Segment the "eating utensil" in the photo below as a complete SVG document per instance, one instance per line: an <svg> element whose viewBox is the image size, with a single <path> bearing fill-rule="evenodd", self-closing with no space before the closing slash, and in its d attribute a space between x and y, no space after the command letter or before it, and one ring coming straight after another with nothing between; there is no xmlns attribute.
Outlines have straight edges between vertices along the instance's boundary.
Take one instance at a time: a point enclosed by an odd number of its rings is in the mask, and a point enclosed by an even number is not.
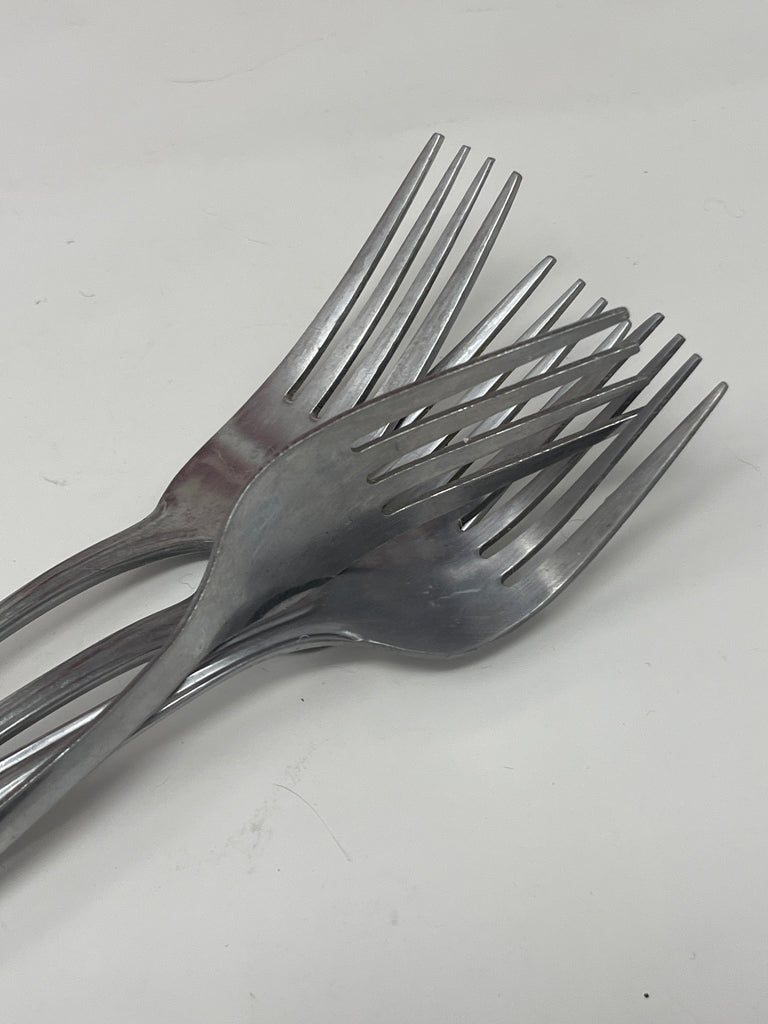
<svg viewBox="0 0 768 1024"><path fill-rule="evenodd" d="M576 399L565 398L546 408L472 437L459 436L463 429L587 375L607 371L639 346L627 344L566 363L468 401L455 398L486 381L495 381L546 354L570 349L580 340L629 319L626 309L619 308L427 376L423 380L373 399L312 429L265 465L237 500L191 605L167 646L82 734L32 772L0 805L0 851L4 850L146 721L214 648L241 629L284 592L336 574L373 547L598 442L627 420L626 414L541 444L542 433L560 429L588 411L608 405L635 391L643 377L613 383ZM487 457L491 463L452 478L445 476ZM429 454L421 454L425 445L451 437L450 441ZM492 461L513 446L514 454Z"/></svg>
<svg viewBox="0 0 768 1024"><path fill-rule="evenodd" d="M328 406L339 412L352 407L370 394L408 333L412 333L408 382L427 367L454 322L495 241L519 189L521 178L516 172L508 178L444 287L417 328L414 323L490 173L493 159L484 161L388 319L383 321L449 195L470 150L461 147L370 292L362 294L413 201L444 139L437 133L426 144L355 259L311 323L278 367L244 404L176 474L152 512L140 522L75 554L0 601L0 641L65 600L119 573L174 555L189 554L207 557L238 497L260 468L314 425ZM502 304L489 336L500 328L551 269L553 258L541 261Z"/></svg>
<svg viewBox="0 0 768 1024"><path fill-rule="evenodd" d="M562 592L597 555L659 481L726 392L724 383L715 388L585 520L569 538L561 533L638 440L701 361L696 355L689 358L630 419L585 469L583 452L538 473L520 489L509 489L482 508L460 516L454 512L398 536L363 556L345 571L286 600L258 622L218 648L137 731L144 731L233 673L267 657L328 646L363 643L411 655L438 657L464 655L495 641L528 620ZM107 706L102 703L0 760L0 799L29 777L44 758L82 734ZM650 381L656 377L684 342L678 334L645 365L644 376ZM618 414L627 401L623 398L597 415L595 423ZM571 479L548 509L540 508L549 493ZM533 566L530 561L542 551L544 556Z"/></svg>

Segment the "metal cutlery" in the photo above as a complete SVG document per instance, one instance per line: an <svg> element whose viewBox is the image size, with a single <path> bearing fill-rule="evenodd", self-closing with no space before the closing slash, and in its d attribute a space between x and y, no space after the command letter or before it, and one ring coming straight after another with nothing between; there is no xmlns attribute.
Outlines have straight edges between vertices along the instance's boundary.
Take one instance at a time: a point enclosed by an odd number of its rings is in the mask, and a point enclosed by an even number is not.
<svg viewBox="0 0 768 1024"><path fill-rule="evenodd" d="M591 374L607 373L639 346L626 344L560 365L467 401L460 397L484 382L501 380L512 371L549 353L571 350L577 341L627 320L627 311L619 308L430 375L420 381L368 401L312 429L268 462L238 499L210 559L205 576L181 624L163 650L76 740L32 772L3 802L0 812L0 851L10 845L149 718L205 656L248 623L281 594L339 572L370 548L598 442L627 421L628 413L541 444L542 434L560 430L587 411L609 405L636 391L642 376L611 384L577 398L564 397L539 411L468 438L459 434L465 428ZM472 463L504 454L499 460L450 478L446 476ZM421 454L425 445L446 438L452 439L429 454Z"/></svg>
<svg viewBox="0 0 768 1024"><path fill-rule="evenodd" d="M494 641L519 626L561 593L603 548L660 479L725 393L723 383L713 390L566 540L559 534L596 489L604 481L697 366L700 358L693 355L670 377L586 468L575 474L583 453L540 472L520 489L499 494L491 506L459 516L454 512L396 537L367 554L343 572L286 600L255 624L217 649L138 730L152 725L236 671L267 657L325 646L364 643L412 655L445 657L466 654ZM0 801L33 772L42 759L79 736L106 707L103 703L0 760ZM645 365L645 375L654 379L683 342L678 335ZM547 494L570 477L569 485L544 513L538 511ZM539 551L545 554L534 567L529 562ZM607 408L597 419L621 411Z"/></svg>

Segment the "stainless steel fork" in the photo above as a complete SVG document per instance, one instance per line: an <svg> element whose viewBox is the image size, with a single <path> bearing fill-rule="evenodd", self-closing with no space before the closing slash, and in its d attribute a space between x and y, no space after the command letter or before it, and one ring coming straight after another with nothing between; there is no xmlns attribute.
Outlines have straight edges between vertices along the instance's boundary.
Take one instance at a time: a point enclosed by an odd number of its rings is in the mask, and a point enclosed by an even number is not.
<svg viewBox="0 0 768 1024"><path fill-rule="evenodd" d="M488 380L495 380L546 354L572 348L577 340L627 320L627 311L619 308L444 371L364 404L315 428L268 463L240 496L215 547L203 580L181 625L163 651L72 744L39 767L4 799L0 813L0 850L4 850L160 708L173 691L212 650L242 628L284 592L336 574L374 546L583 449L610 434L628 418L625 414L541 445L542 432L557 431L591 409L604 407L636 391L643 377L619 382L573 400L566 397L541 411L471 438L460 437L458 432L501 411L621 362L627 354L620 348L597 353L493 391L470 402L462 401L397 429L386 429L420 410L428 410ZM516 445L514 455L449 480L445 475L470 463L508 450ZM455 439L430 454L402 459L445 437Z"/></svg>
<svg viewBox="0 0 768 1024"><path fill-rule="evenodd" d="M331 402L335 413L352 407L370 393L413 324L486 180L493 161L485 160L389 320L382 327L382 318L395 297L454 184L469 151L462 146L364 303L361 295L417 193L443 140L435 134L423 149L360 252L307 329L284 360L238 412L178 471L149 517L60 563L0 602L0 640L59 603L107 578L157 559L180 554L207 556L238 496L263 465L313 425ZM457 316L494 243L522 181L517 172L508 179L440 295L415 332L412 353L422 360L418 369L426 369ZM499 329L555 263L552 258L542 261L506 300L489 334Z"/></svg>
<svg viewBox="0 0 768 1024"><path fill-rule="evenodd" d="M587 467L576 473L582 454L543 470L518 490L508 490L462 516L453 513L396 537L367 554L342 573L283 602L255 624L217 649L140 729L152 725L239 669L266 657L332 645L365 643L419 656L454 656L468 653L495 640L522 624L562 592L603 548L660 479L724 394L726 385L716 387L566 540L561 534L597 487L606 479L698 365L699 356L692 356L669 378ZM0 800L31 775L44 759L80 735L107 707L103 703L0 760ZM677 335L644 365L643 378L655 379L684 341ZM623 411L626 397L599 413L593 426ZM638 330L644 339L659 323L654 317ZM545 498L559 485L562 493L545 509L541 509ZM584 377L571 390L583 387ZM539 553L538 565L530 562Z"/></svg>
<svg viewBox="0 0 768 1024"><path fill-rule="evenodd" d="M167 609L163 609L122 629L98 642L61 665L0 700L0 743L6 742L76 697L88 692L105 681L147 662L161 650L180 621L188 604L186 601ZM512 289L501 303L458 343L440 363L441 368L459 365L482 351L501 321L526 298L550 262L544 260ZM579 279L567 289L516 338L517 344L529 340L553 328L582 290L584 282ZM530 372L543 373L552 369L565 358L568 350L564 348L541 357ZM632 341L642 343L662 318L657 313L632 333ZM602 345L618 344L629 325L625 324L614 329ZM605 299L599 299L586 310L582 319L597 315L606 307ZM489 391L493 381L473 389L471 397L479 397ZM347 386L346 378L339 386L338 392L343 393ZM496 425L496 421L480 426L487 427ZM425 447L425 454L435 446Z"/></svg>

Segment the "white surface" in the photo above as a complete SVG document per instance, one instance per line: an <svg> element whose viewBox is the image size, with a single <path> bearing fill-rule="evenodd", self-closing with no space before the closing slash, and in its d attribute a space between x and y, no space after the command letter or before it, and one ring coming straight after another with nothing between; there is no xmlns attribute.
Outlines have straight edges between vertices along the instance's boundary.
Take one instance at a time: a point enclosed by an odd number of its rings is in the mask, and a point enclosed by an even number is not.
<svg viewBox="0 0 768 1024"><path fill-rule="evenodd" d="M733 390L661 486L580 583L521 633L483 657L443 669L375 655L325 653L255 668L115 757L0 867L0 1001L3 1022L329 1022L763 1022L768 1017L765 630L765 475L766 85L764 4L454 3L169 2L147 5L5 2L0 10L1 124L0 213L4 470L0 591L8 592L58 559L141 516L181 462L251 393L316 310L430 132L500 160L494 181L519 168L525 185L477 292L486 305L548 251L562 261L543 291L550 297L577 275L640 318L660 308L706 360L674 405L680 415L723 377ZM110 628L191 589L193 569L177 565L79 601L2 645L3 693Z"/></svg>

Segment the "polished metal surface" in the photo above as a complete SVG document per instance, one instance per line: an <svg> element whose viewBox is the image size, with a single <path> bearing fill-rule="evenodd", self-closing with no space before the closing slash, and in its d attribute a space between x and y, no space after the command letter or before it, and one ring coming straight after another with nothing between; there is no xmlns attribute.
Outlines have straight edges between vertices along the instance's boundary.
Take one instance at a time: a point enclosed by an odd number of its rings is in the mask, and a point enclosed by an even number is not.
<svg viewBox="0 0 768 1024"><path fill-rule="evenodd" d="M239 669L266 657L324 646L363 642L418 656L446 657L466 654L496 640L536 614L567 587L611 539L663 475L723 396L725 384L713 390L598 507L566 540L557 536L642 435L700 362L693 355L655 392L593 462L576 474L581 454L541 472L520 489L499 495L477 515L447 515L394 538L358 560L344 572L287 600L219 649L179 687L141 728L152 725ZM0 800L11 794L54 751L64 748L102 714L107 705L100 705L0 760ZM683 343L678 335L646 364L645 375L650 383ZM538 510L543 498L566 479L569 485L543 513ZM175 625L172 615L157 643L161 646ZM621 410L609 407L595 419L601 420ZM532 566L528 561L542 551L545 556Z"/></svg>
<svg viewBox="0 0 768 1024"><path fill-rule="evenodd" d="M424 380L379 397L312 430L268 462L237 501L211 557L206 574L181 625L163 651L82 735L35 770L3 802L0 811L0 849L7 848L155 712L211 650L248 624L268 604L283 593L337 573L374 546L477 499L600 441L635 416L622 413L555 440L541 440L589 410L621 402L643 385L642 375L571 398L568 393L534 414L471 437L459 436L461 430L586 375L607 375L639 346L630 342L532 376L469 401L457 396L551 353L572 348L578 341L629 319L626 309L618 308L428 376ZM390 426L449 399L454 404L393 430ZM453 477L469 463L503 453L504 458ZM425 445L446 438L452 439L429 454L422 454Z"/></svg>
<svg viewBox="0 0 768 1024"><path fill-rule="evenodd" d="M134 526L100 542L62 562L0 602L0 640L68 598L123 571L173 555L189 553L207 556L238 496L263 465L313 426L330 402L337 413L351 407L371 391L414 322L485 183L493 161L484 161L387 323L380 324L452 189L469 151L465 146L457 153L392 259L363 302L361 295L411 205L444 139L435 133L423 149L352 264L285 359L247 401L174 477L151 514ZM416 332L419 370L425 368L447 334L494 243L520 186L520 174L509 177L449 280ZM508 316L545 275L554 261L550 259L535 267L524 288L504 308ZM403 383L415 378L400 371Z"/></svg>
<svg viewBox="0 0 768 1024"><path fill-rule="evenodd" d="M0 743L9 740L73 699L86 693L106 680L145 663L161 650L182 617L187 602L173 608L161 610L103 639L59 666L0 700ZM503 302L440 361L441 368L455 366L478 353L495 332L518 296L527 296L531 281L538 278L540 270L536 267L509 294ZM517 343L529 340L552 328L581 291L584 282L576 281L517 338ZM664 318L657 313L633 331L630 339L625 338L630 325L626 322L614 329L601 344L601 351L617 345L624 339L641 345ZM540 358L528 374L542 374L555 368L569 354L565 346ZM473 429L472 433L480 433L515 417L523 405L488 419ZM570 385L570 397L585 393L591 384L604 383L607 378L586 375ZM495 382L490 381L472 389L467 397L474 398L486 395ZM600 299L589 308L582 319L597 315L605 308L605 299ZM427 454L435 448L434 443L424 447L423 454Z"/></svg>

